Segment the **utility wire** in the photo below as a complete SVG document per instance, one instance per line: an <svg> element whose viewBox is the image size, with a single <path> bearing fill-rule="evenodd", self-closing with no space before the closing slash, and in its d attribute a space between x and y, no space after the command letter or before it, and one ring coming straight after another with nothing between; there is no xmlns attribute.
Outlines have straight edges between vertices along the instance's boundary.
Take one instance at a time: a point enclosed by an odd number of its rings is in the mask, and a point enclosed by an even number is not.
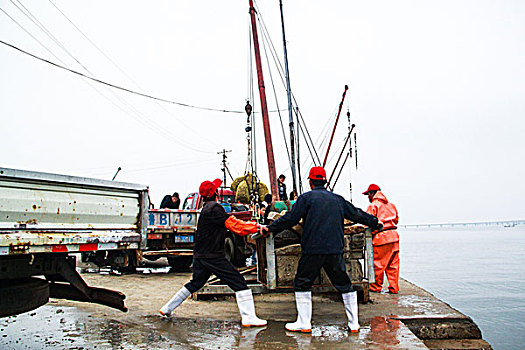
<svg viewBox="0 0 525 350"><path fill-rule="evenodd" d="M30 12L28 8L23 5L19 0L15 1L22 7L20 7L12 0L9 1L32 22L41 30L66 53L70 57L75 61L86 71L93 76L93 73L77 59L73 55L40 21Z"/></svg>
<svg viewBox="0 0 525 350"><path fill-rule="evenodd" d="M136 108L119 96L114 91L110 90L108 91L131 111L127 111L113 101L92 85L85 81L87 84L99 94L126 114L130 116L137 121L154 132L159 133L171 141L194 151L204 153L210 153L203 151L197 147L193 147L186 143L182 142L175 136L161 127L152 120L141 114ZM58 39L37 19L24 6L24 9L31 15L29 15L23 10L11 1L18 9L61 48L83 68L91 74L88 68L72 55ZM12 17L0 8L0 10L12 20L29 35L65 66L65 62L60 59L34 36ZM24 51L2 41L0 42L17 49L21 51ZM79 73L79 75L85 76L83 73ZM134 117L130 112L136 114ZM70 68L62 67L67 70ZM34 55L28 53L29 55L34 56ZM48 61L43 59L41 60Z"/></svg>
<svg viewBox="0 0 525 350"><path fill-rule="evenodd" d="M120 68L120 66L101 50L83 31L59 8L50 0L48 0L57 11L61 13L64 18L91 44L94 47L109 61L124 75L133 83L134 83L136 87L140 88L140 87L137 82L132 79L124 70Z"/></svg>
<svg viewBox="0 0 525 350"><path fill-rule="evenodd" d="M59 8L50 0L48 0L55 9L76 29L88 42L110 62L115 67L126 77L139 89L143 92L144 90L141 86L122 69L121 70L120 66L98 47L78 26ZM177 123L178 122L191 131L195 133L197 131L188 125L180 118L176 116L165 108L164 105L160 104L159 101L154 101L158 106L168 114L177 119ZM206 140L212 145L217 146L217 143L207 138L203 137L202 139ZM89 74L93 75L92 73Z"/></svg>
<svg viewBox="0 0 525 350"><path fill-rule="evenodd" d="M63 61L57 56L39 40L28 31L17 21L11 16L1 8L0 7L0 11L1 11L16 24L25 32L37 42L48 52L53 56L60 62L65 65L65 62Z"/></svg>
<svg viewBox="0 0 525 350"><path fill-rule="evenodd" d="M198 106L175 101L157 97L147 94L136 91L126 88L110 83L101 80L66 67L45 59L35 55L2 40L0 40L0 43L4 45L12 48L20 52L56 67L62 69L91 80L104 85L136 95L155 100L163 102L177 105L185 107L209 111L221 112L226 113L232 113L241 114L246 112L244 111L240 111L223 109L219 109L207 107ZM273 110L268 112L278 112ZM285 111L288 109L284 109L280 111Z"/></svg>

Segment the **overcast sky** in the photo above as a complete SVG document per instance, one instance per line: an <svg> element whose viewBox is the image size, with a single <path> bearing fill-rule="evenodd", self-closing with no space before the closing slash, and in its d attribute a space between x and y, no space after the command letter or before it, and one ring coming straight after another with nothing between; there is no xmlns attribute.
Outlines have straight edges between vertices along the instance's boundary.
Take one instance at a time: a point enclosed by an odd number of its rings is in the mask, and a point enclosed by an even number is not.
<svg viewBox="0 0 525 350"><path fill-rule="evenodd" d="M357 131L358 169L345 168L335 191L350 199L348 182L351 173L354 204L366 208L368 200L360 194L371 183L376 183L398 207L403 224L497 220L525 218L525 165L525 1L450 0L440 1L284 1L284 7L292 89L314 141L326 139L346 84L350 87L331 155L338 153L348 127L345 113L349 109ZM193 109L156 101L108 88L37 60L0 43L0 166L65 174L111 179L119 166L123 168L116 180L148 184L152 199L157 207L164 194L178 191L183 198L205 180L221 177L219 150L229 149L229 167L235 177L243 174L247 156L245 115ZM128 1L0 0L0 39L36 55L113 84L182 103L228 110L242 110L249 95L249 24L248 1ZM278 0L256 2L281 61L283 54ZM272 112L270 119L278 173L284 173L291 188L291 177L278 115ZM256 144L259 176L269 182L260 115L258 115ZM286 95L276 70L272 71L279 108L287 108ZM263 59L270 110L278 109L266 60ZM255 92L254 110L260 111L259 96ZM312 166L302 151L304 170ZM37 24L52 34L60 46L46 35ZM287 112L281 112L286 127ZM331 174L334 158L327 168Z"/></svg>

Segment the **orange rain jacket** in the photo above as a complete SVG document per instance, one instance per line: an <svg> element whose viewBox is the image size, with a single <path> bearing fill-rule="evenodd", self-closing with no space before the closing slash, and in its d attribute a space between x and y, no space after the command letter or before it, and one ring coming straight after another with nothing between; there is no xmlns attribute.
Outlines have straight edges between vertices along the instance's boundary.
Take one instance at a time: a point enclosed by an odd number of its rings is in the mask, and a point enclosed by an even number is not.
<svg viewBox="0 0 525 350"><path fill-rule="evenodd" d="M392 243L399 242L399 235L396 230L399 219L397 210L394 204L390 203L382 192L378 191L374 196L366 212L375 216L384 224L384 231L374 235L373 240L373 245L376 246Z"/></svg>
<svg viewBox="0 0 525 350"><path fill-rule="evenodd" d="M243 236L257 232L259 226L256 222L250 221L246 221L240 220L231 215L225 222L225 227L229 230L241 236Z"/></svg>

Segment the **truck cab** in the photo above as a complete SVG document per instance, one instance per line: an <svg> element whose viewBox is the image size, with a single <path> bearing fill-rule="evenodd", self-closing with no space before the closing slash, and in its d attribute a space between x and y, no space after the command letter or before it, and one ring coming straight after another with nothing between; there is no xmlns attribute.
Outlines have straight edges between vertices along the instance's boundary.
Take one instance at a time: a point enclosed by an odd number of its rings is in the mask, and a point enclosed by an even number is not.
<svg viewBox="0 0 525 350"><path fill-rule="evenodd" d="M149 209L148 242L147 251L143 252L144 257L150 260L154 260L166 256L170 265L175 271L188 271L192 261L194 241L194 234L197 228L198 217L204 203L202 196L195 192L188 195L183 202L182 209L178 210L162 209ZM245 265L246 258L251 255L251 248L247 245L246 238L234 234L228 231L225 240L225 257L236 266L240 267ZM251 220L252 214L249 207L240 203L234 203L235 193L227 188L219 188L219 202L229 214L246 221Z"/></svg>
<svg viewBox="0 0 525 350"><path fill-rule="evenodd" d="M235 192L228 188L222 187L218 189L219 197L219 202L225 209L227 213L234 212L239 212L250 211L249 207L241 203L235 203ZM203 200L199 193L190 193L183 202L182 209L187 210L197 210L202 208L203 204Z"/></svg>

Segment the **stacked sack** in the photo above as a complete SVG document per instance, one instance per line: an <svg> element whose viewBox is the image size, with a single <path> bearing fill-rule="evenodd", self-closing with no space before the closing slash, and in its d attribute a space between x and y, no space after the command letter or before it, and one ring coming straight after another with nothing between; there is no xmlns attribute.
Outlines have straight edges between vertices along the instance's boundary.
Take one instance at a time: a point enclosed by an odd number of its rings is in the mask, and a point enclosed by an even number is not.
<svg viewBox="0 0 525 350"><path fill-rule="evenodd" d="M230 187L236 194L235 201L246 204L250 203L250 194L258 190L259 201L262 201L266 195L269 191L267 187L264 183L257 181L256 177L251 174L252 173L247 173L246 175L236 178L232 183Z"/></svg>

